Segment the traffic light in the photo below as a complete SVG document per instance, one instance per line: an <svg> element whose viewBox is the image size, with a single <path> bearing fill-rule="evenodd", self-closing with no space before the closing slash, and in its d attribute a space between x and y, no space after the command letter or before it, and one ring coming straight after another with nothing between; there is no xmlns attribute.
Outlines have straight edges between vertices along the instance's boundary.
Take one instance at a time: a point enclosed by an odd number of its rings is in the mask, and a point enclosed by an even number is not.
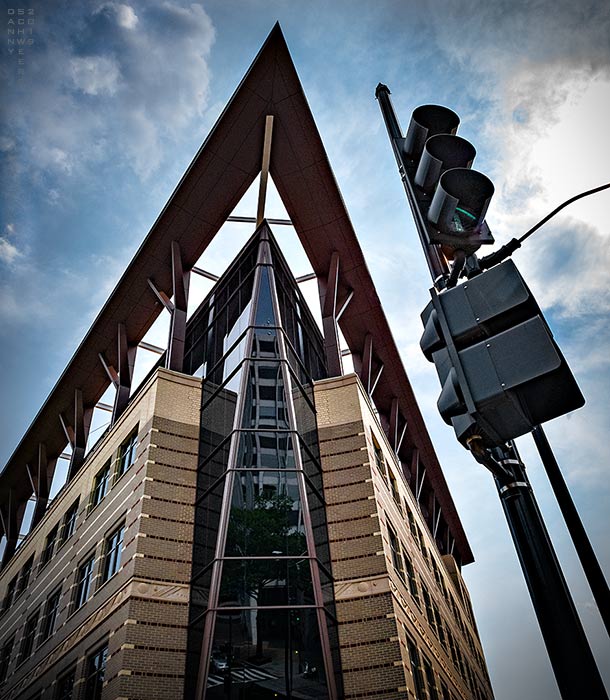
<svg viewBox="0 0 610 700"><path fill-rule="evenodd" d="M485 221L485 215L495 187L487 177L471 168L476 152L475 148L466 140L456 135L460 119L451 109L436 105L425 105L414 109L405 139L400 139L402 148L401 158L404 171L423 225L428 244L441 244L444 255L451 261L455 250L462 250L467 254L472 254L483 244L492 244L494 240Z"/></svg>
<svg viewBox="0 0 610 700"><path fill-rule="evenodd" d="M529 432L537 425L581 407L584 399L569 368L548 327L536 302L512 260L507 260L453 288L442 291L431 290L432 300L421 315L425 330L419 343L427 359L434 362L442 387L437 406L444 421L454 427L458 439L465 445L469 438L478 435L487 447L498 446L518 436Z"/></svg>

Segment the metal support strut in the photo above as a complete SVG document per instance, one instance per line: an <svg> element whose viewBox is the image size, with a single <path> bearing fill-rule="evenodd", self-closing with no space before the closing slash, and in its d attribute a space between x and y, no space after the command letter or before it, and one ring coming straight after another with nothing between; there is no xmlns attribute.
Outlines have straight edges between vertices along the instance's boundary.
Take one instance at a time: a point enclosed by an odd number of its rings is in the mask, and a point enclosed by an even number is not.
<svg viewBox="0 0 610 700"><path fill-rule="evenodd" d="M73 414L73 421L66 420L63 414L59 413L59 418L69 443L72 449L68 474L68 480L72 479L84 462L87 442L90 428L93 411L93 407L84 405L82 390L77 388L74 395Z"/></svg>
<svg viewBox="0 0 610 700"><path fill-rule="evenodd" d="M339 256L338 252L333 252L326 281L318 278L319 291L322 310L322 321L324 340L324 346L329 376L342 376L342 370L337 323L337 295L339 283Z"/></svg>
<svg viewBox="0 0 610 700"><path fill-rule="evenodd" d="M532 433L542 461L569 531L582 566L607 631L610 635L610 592L602 570L596 557L579 515L547 438L541 426L536 426Z"/></svg>
<svg viewBox="0 0 610 700"><path fill-rule="evenodd" d="M157 298L169 312L171 316L167 351L165 361L165 368L182 373L183 368L189 284L189 272L183 269L180 247L177 241L171 241L171 257L172 291L173 301L170 300L166 293L159 289L151 278L148 279L148 284Z"/></svg>

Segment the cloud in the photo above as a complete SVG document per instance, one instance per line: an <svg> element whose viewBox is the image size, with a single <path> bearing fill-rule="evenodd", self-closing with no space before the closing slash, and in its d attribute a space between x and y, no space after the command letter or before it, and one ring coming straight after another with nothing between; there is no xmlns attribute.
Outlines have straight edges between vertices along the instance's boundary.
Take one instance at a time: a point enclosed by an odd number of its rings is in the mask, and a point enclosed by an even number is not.
<svg viewBox="0 0 610 700"><path fill-rule="evenodd" d="M15 141L11 138L6 137L8 136L0 136L0 151L7 153L15 149Z"/></svg>
<svg viewBox="0 0 610 700"><path fill-rule="evenodd" d="M4 226L5 233L0 238L0 262L4 263L7 265L11 265L19 258L23 256L23 252L12 242L8 239L14 236L15 232L15 227L14 223L10 222Z"/></svg>
<svg viewBox="0 0 610 700"><path fill-rule="evenodd" d="M513 257L533 291L540 306L558 321L579 318L585 319L610 314L610 235L577 219L567 217L560 225L549 225L533 235Z"/></svg>
<svg viewBox="0 0 610 700"><path fill-rule="evenodd" d="M11 243L4 237L0 237L0 261L1 261L7 264L12 264L21 254L17 247Z"/></svg>
<svg viewBox="0 0 610 700"><path fill-rule="evenodd" d="M116 93L120 76L120 69L115 59L102 56L74 57L70 63L72 78L75 86L86 94L90 95L107 94L112 95Z"/></svg>
<svg viewBox="0 0 610 700"><path fill-rule="evenodd" d="M54 2L44 9L39 25L45 34L30 50L26 70L27 93L23 100L12 100L4 106L5 122L9 127L0 144L0 148L17 152L13 168L26 182L58 175L79 175L104 163L119 162L146 180L161 164L192 122L202 116L207 104L210 75L207 61L216 35L212 22L200 4L183 5L180 0L123 4L110 1L100 5L90 0L53 12Z"/></svg>
<svg viewBox="0 0 610 700"><path fill-rule="evenodd" d="M559 65L586 68L594 72L603 67L607 68L609 59L607 48L610 42L610 12L607 4L598 0L585 0L577 4L567 0L559 0L551 5L544 2L515 4L509 0L497 0L491 4L477 0L459 0L449 3L444 0L431 0L426 9L440 50L446 52L461 68L471 68L493 80L494 75L510 76L526 58L534 65ZM484 89L489 85L484 79L479 89Z"/></svg>
<svg viewBox="0 0 610 700"><path fill-rule="evenodd" d="M98 12L109 9L115 13L117 22L119 26L125 29L132 30L136 28L139 20L133 8L128 5L116 3L108 3L102 5Z"/></svg>

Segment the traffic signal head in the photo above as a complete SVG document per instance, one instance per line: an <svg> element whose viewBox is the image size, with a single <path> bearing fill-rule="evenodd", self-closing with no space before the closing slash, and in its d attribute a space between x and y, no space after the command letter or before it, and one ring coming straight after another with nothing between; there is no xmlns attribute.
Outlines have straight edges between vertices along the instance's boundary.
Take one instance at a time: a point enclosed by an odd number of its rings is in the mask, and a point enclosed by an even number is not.
<svg viewBox="0 0 610 700"><path fill-rule="evenodd" d="M428 212L428 220L441 232L458 236L467 235L481 230L486 212L494 190L494 186L486 176L476 171L461 167L457 167L445 172L440 178Z"/></svg>
<svg viewBox="0 0 610 700"><path fill-rule="evenodd" d="M418 161L424 149L427 139L437 134L455 134L460 122L458 115L448 108L438 105L423 105L416 108L413 112L404 143L405 154L410 158Z"/></svg>
<svg viewBox="0 0 610 700"><path fill-rule="evenodd" d="M569 368L548 327L536 302L511 259L453 288L439 293L431 289L432 300L423 313L424 331L420 343L426 358L434 362L442 387L437 405L442 418L455 429L458 438L464 445L471 436L478 435L488 447L496 446L532 430L537 425L576 409L584 404L584 399Z"/></svg>
<svg viewBox="0 0 610 700"><path fill-rule="evenodd" d="M416 185L426 191L433 191L439 181L442 173L453 168L470 168L476 154L475 148L466 140L458 136L444 133L430 137L425 144L414 179Z"/></svg>
<svg viewBox="0 0 610 700"><path fill-rule="evenodd" d="M453 258L455 250L461 250L471 255L483 244L493 243L493 238L484 219L494 188L488 178L482 174L470 169L477 151L467 140L455 135L459 124L459 117L450 109L437 105L423 105L414 110L405 138L402 142L402 159L404 170L420 215L419 219L429 243L442 245L445 256L449 259Z"/></svg>

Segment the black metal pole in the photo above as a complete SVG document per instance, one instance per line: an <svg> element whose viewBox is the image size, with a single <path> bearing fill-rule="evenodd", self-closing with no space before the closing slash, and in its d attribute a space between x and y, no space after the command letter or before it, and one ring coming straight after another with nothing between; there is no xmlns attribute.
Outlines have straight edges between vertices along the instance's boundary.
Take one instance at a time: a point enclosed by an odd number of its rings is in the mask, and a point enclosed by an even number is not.
<svg viewBox="0 0 610 700"><path fill-rule="evenodd" d="M428 243L427 236L425 232L426 228L417 204L415 194L407 176L405 158L401 148L404 140L401 128L390 98L390 91L387 86L380 83L376 89L375 95L379 103L397 163L399 172L414 219L417 231L433 282L438 289L444 287L444 280L449 273L448 265L439 250L439 246Z"/></svg>
<svg viewBox="0 0 610 700"><path fill-rule="evenodd" d="M536 501L524 467L514 446L503 450L496 448L498 460L512 475L495 477L499 495L533 604L559 689L563 700L607 700L607 695L592 653Z"/></svg>
<svg viewBox="0 0 610 700"><path fill-rule="evenodd" d="M594 552L568 488L542 426L536 426L532 432L533 437L570 534L601 616L607 631L610 635L610 592L605 577Z"/></svg>

